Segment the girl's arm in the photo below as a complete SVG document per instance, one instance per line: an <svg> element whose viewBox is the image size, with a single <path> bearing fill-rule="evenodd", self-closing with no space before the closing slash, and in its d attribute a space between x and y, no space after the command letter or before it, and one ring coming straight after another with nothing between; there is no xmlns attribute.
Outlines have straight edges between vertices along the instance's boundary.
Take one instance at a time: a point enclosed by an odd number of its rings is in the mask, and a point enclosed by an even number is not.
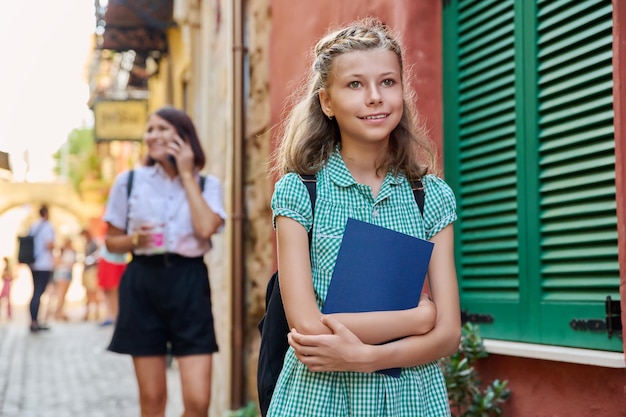
<svg viewBox="0 0 626 417"><path fill-rule="evenodd" d="M320 321L321 314L316 302L312 279L307 230L300 223L288 217L282 216L276 216L277 255L281 295L285 312L290 328L296 328L300 333L312 335L331 334L331 330Z"/></svg>
<svg viewBox="0 0 626 417"><path fill-rule="evenodd" d="M356 313L344 313L332 314L333 317L357 335L362 342L368 344L378 344L387 342L396 339L408 336L425 334L433 329L436 323L437 313L435 305L427 294L422 294L417 307L411 309L394 311L383 311Z"/></svg>
<svg viewBox="0 0 626 417"><path fill-rule="evenodd" d="M332 331L320 321L322 315L317 305L312 280L307 231L299 223L288 217L278 216L276 220L278 259L282 300L290 327L297 329L299 333L311 335L328 334ZM435 325L436 309L428 297L424 296L416 308L400 311L334 314L334 317L350 329L358 338L366 343L375 344L411 335L427 333Z"/></svg>
<svg viewBox="0 0 626 417"><path fill-rule="evenodd" d="M458 289L453 252L453 226L449 225L431 239L435 244L428 272L431 290L437 310L437 318L435 328L426 334L411 336L392 342L380 345L365 344L352 332L338 320L327 315L320 321L333 331L333 335L306 335L294 330L289 334L289 343L294 348L299 359L313 371L351 371L366 372L395 367L408 367L426 363L454 353L458 348L461 335L461 325Z"/></svg>

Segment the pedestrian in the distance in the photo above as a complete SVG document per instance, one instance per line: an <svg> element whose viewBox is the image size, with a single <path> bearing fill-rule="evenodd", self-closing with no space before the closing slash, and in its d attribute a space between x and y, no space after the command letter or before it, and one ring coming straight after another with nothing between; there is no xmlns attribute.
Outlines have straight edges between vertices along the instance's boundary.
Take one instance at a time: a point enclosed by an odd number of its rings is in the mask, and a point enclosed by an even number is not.
<svg viewBox="0 0 626 417"><path fill-rule="evenodd" d="M30 328L31 332L37 332L50 329L47 325L40 323L38 319L41 297L51 279L54 266L54 258L53 254L55 237L55 232L53 227L49 220L49 213L47 205L42 205L39 211L40 219L30 227L29 234L34 237L34 251L35 259L34 263L29 265L32 274L33 284L33 293L29 307L31 319Z"/></svg>
<svg viewBox="0 0 626 417"><path fill-rule="evenodd" d="M454 194L448 185L432 171L433 159L429 140L417 125L406 75L403 71L403 51L396 35L377 19L364 19L329 33L315 45L312 69L306 91L290 112L275 163L280 179L276 184L271 203L277 236L278 266L282 299L291 331L288 336L289 348L269 406L268 417L420 416L445 417L450 415L447 390L438 359L457 351L461 333L460 308L454 258L452 222L456 219ZM428 269L428 277L432 300L424 294L416 308L406 310L329 314L321 314L348 218L352 218L433 242L434 246ZM300 175L315 175L317 195L314 219L306 188ZM422 180L425 196L423 217L413 195L411 181ZM402 368L398 379L375 371L389 368ZM310 249L307 233L313 230Z"/></svg>
<svg viewBox="0 0 626 417"><path fill-rule="evenodd" d="M212 354L218 350L214 329L208 271L203 257L211 247L211 237L221 229L224 222L223 194L220 182L214 176L200 177L200 170L205 166L205 157L192 120L183 111L165 106L149 116L144 135L148 153L145 165L134 170L131 191L128 197L129 172L123 172L116 179L111 189L104 218L108 225L105 242L109 251L121 254L132 252L133 256L122 277L119 289L119 313L109 350L132 355L139 391L142 417L163 416L166 408L166 375L168 343L179 367L185 416L207 416L210 401L211 385Z"/></svg>
<svg viewBox="0 0 626 417"><path fill-rule="evenodd" d="M84 320L86 321L93 317L96 321L99 317L100 309L100 302L98 282L98 265L97 267L99 246L93 238L89 230L83 229L80 233L84 240L84 268L82 276L82 284L85 290L85 311Z"/></svg>
<svg viewBox="0 0 626 417"><path fill-rule="evenodd" d="M56 321L67 321L68 318L64 311L66 294L71 283L73 275L73 269L77 259L77 254L73 247L71 238L67 237L63 240L63 244L59 250L55 263L55 268L53 276L55 288L56 301L56 305L54 317Z"/></svg>
<svg viewBox="0 0 626 417"><path fill-rule="evenodd" d="M98 286L103 291L106 310L104 319L100 324L101 328L112 325L116 323L119 308L118 295L118 290L122 275L126 267L128 255L109 252L104 245L100 250L97 265Z"/></svg>
<svg viewBox="0 0 626 417"><path fill-rule="evenodd" d="M1 308L3 301L6 305L7 318L10 319L12 318L11 293L11 284L14 278L12 267L11 263L8 257L3 257L2 274L2 289L0 292L0 306ZM1 316L1 310L0 313Z"/></svg>

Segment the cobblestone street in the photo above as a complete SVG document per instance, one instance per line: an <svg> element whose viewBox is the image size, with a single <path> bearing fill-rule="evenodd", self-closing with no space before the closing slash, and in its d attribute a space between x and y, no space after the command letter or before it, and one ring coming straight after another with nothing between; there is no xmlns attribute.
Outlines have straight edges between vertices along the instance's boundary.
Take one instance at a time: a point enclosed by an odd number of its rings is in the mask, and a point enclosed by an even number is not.
<svg viewBox="0 0 626 417"><path fill-rule="evenodd" d="M0 322L0 417L135 417L139 416L138 396L131 359L127 356L111 353L106 350L112 331L112 327L100 328L96 322L73 321L51 324L51 330L34 334L29 331L26 310L22 307L11 322ZM182 412L178 374L175 361L168 373L169 400L166 416L179 416Z"/></svg>

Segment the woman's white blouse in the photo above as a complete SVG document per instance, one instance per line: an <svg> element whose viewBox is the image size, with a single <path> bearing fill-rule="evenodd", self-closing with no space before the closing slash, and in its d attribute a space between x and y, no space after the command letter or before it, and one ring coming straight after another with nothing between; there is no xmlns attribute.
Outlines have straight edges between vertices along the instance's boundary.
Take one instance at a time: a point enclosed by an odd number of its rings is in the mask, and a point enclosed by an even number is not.
<svg viewBox="0 0 626 417"><path fill-rule="evenodd" d="M141 167L134 170L134 177L130 197L127 199L127 190L129 171L122 172L116 179L111 189L104 216L104 220L119 229L126 230L130 233L144 224L162 225L164 237L164 251L190 257L201 256L209 250L211 246L210 239L205 240L199 239L195 236L191 219L191 214L185 191L178 176L172 179L157 164L149 167ZM203 197L213 212L219 215L222 219L226 219L223 202L223 191L219 181L216 177L208 175L206 179L203 192ZM151 249L137 249L135 254L151 254Z"/></svg>

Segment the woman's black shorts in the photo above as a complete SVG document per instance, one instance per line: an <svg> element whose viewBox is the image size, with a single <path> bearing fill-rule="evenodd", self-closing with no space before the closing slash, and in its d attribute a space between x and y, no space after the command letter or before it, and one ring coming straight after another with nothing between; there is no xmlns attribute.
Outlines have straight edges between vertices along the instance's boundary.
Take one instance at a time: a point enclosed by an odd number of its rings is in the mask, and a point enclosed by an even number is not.
<svg viewBox="0 0 626 417"><path fill-rule="evenodd" d="M211 305L211 298L207 267L202 258L188 258L173 254L147 256L134 256L122 276L119 288L119 313L109 350L114 352L140 356L165 355L168 351L168 342L171 347L171 355L178 356L201 354L210 354L218 351Z"/></svg>

